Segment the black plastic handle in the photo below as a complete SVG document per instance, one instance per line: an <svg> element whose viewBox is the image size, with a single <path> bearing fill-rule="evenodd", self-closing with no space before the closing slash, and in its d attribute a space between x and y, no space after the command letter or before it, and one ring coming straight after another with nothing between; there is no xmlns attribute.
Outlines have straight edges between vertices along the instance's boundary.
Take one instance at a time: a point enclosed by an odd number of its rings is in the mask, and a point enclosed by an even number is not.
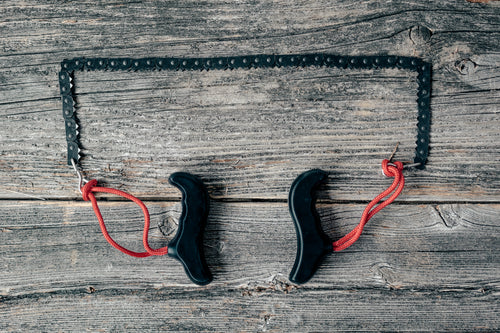
<svg viewBox="0 0 500 333"><path fill-rule="evenodd" d="M168 255L180 261L184 267L185 271L188 276L195 284L202 285L206 285L212 281L212 275L205 260L203 248L203 234L207 219L209 210L209 197L206 188L200 179L193 175L183 172L172 173L168 181L182 192L182 211L176 235L168 244Z"/></svg>
<svg viewBox="0 0 500 333"><path fill-rule="evenodd" d="M324 256L332 252L332 243L322 230L319 217L315 207L315 201L313 197L313 191L323 182L327 179L328 173L319 169L314 169L303 173L296 178L291 187L289 195L289 209L294 223L297 236L297 252L295 262L289 277L290 281L300 284L308 281L314 274Z"/></svg>

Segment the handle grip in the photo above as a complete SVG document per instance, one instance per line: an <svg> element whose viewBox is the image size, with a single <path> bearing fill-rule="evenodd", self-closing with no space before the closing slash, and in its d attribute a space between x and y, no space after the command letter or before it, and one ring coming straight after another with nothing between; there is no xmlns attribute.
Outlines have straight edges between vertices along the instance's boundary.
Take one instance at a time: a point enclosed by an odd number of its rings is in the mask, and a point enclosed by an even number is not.
<svg viewBox="0 0 500 333"><path fill-rule="evenodd" d="M292 184L289 195L289 208L294 224L297 236L297 252L294 265L289 276L290 281L300 284L308 281L313 275L317 269L323 257L327 254L332 252L332 243L322 230L319 217L315 207L315 201L313 197L313 191L323 182L327 179L328 173L317 168L303 173L296 178Z"/></svg>
<svg viewBox="0 0 500 333"><path fill-rule="evenodd" d="M168 244L168 255L180 261L184 267L186 273L193 283L200 285L206 285L212 281L212 275L205 260L203 248L203 234L207 219L209 210L209 197L206 188L200 179L193 175L183 172L178 172L172 174L169 178L169 183L178 188L182 193L182 211L176 235Z"/></svg>

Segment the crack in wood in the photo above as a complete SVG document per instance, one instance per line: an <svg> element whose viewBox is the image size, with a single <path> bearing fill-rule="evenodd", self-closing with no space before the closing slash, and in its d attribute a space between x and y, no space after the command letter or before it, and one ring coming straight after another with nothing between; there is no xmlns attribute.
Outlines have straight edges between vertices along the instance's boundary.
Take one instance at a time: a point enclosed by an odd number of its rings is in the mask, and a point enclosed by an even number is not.
<svg viewBox="0 0 500 333"><path fill-rule="evenodd" d="M467 2L472 3L481 3L486 4L492 1L500 1L498 0L466 0Z"/></svg>
<svg viewBox="0 0 500 333"><path fill-rule="evenodd" d="M432 205L432 206L437 213L437 214L441 221L446 227L450 229L454 228L458 224L456 220L455 219L451 219L452 222L448 222L448 220L445 215L441 210L440 206L438 205Z"/></svg>
<svg viewBox="0 0 500 333"><path fill-rule="evenodd" d="M279 292L287 294L294 290L300 287L290 282L285 278L279 274L272 276L265 282L252 281L237 288L241 291L242 296L252 296L255 294L266 292Z"/></svg>
<svg viewBox="0 0 500 333"><path fill-rule="evenodd" d="M259 297L263 294L269 295L274 293L284 295L296 293L300 296L313 292L319 294L323 292L344 293L347 295L358 292L371 292L383 295L414 295L419 294L424 295L457 297L458 298L463 297L467 298L493 295L497 295L500 291L497 285L483 286L478 285L470 286L461 286L457 285L428 287L394 288L387 288L354 286L346 288L338 288L334 286L321 286L310 283L308 285L300 286L294 286L287 292L271 286L267 286L256 287L254 292L246 293L239 287L235 288L229 287L206 287L200 288L183 285L173 286L165 286L154 288L102 288L98 289L93 286L89 286L71 289L54 290L39 292L5 295L0 295L0 301L6 303L27 300L39 301L47 298L64 297L68 296L86 298L88 294L92 294L96 297L112 297L121 298L124 296L141 295L152 298L158 298L173 297L191 299L195 297L203 297L221 295L229 296L233 293L237 293L241 296Z"/></svg>

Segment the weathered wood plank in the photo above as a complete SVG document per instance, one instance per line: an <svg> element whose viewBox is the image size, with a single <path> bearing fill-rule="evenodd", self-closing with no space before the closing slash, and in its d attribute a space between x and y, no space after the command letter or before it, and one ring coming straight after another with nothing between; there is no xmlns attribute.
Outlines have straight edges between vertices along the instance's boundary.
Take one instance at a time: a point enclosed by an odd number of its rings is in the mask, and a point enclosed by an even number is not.
<svg viewBox="0 0 500 333"><path fill-rule="evenodd" d="M387 52L394 50L387 47L387 39L399 40L397 34L413 26L423 26L435 32L452 32L457 31L461 34L483 32L498 32L496 25L498 9L496 4L481 5L452 1L404 1L389 3L342 1L333 3L326 0L292 4L286 1L262 2L241 2L237 5L230 5L216 1L206 1L202 7L197 1L168 2L146 1L140 3L133 1L121 1L117 4L96 4L90 1L71 3L27 1L21 6L13 0L3 2L4 31L3 40L3 52L14 55L40 55L67 50L93 52L119 52L125 56L131 51L148 50L168 52L167 47L175 47L183 43L183 52L207 51L214 46L236 41L241 42L241 48L257 45L269 49L306 50L313 44L317 49L333 47L363 49L380 47ZM412 40L416 45L422 38L417 35ZM25 38L29 31L30 39ZM127 42L127 48L122 47Z"/></svg>
<svg viewBox="0 0 500 333"><path fill-rule="evenodd" d="M202 8L186 1L181 4L131 3L120 6L73 4L27 2L21 7L9 2L4 2L0 62L0 140L0 196L4 198L24 198L23 194L52 198L73 198L71 170L64 165L65 153L56 74L61 58L85 55L117 56L124 55L145 56L149 55L204 56L274 52L278 53L323 51L350 54L392 53L422 56L434 62L432 149L428 170L409 175L409 188L400 200L421 201L497 201L500 187L498 137L498 93L499 33L494 24L499 10L495 4L407 2L386 6L368 3L362 10L348 1L333 5L319 2L289 5L278 2L266 4L249 11L251 4L233 7L209 1ZM124 86L141 85L142 89L130 92L125 101L134 107L134 114L128 113L120 124L110 122L108 126L120 125L124 135L132 131L146 132L150 127L136 115L153 108L164 109L165 102L187 112L154 123L156 129L175 136L170 130L181 129L188 131L170 146L164 138L154 146L149 139L138 139L137 145L129 145L127 154L105 151L106 159L84 160L90 173L144 197L169 198L176 195L175 189L165 186L165 180L173 170L186 169L203 176L213 197L240 199L285 199L289 186L298 173L312 167L321 167L335 172L322 197L334 200L367 200L385 184L386 180L377 177L379 160L387 155L395 141L402 141L402 157L411 157L413 135L400 136L413 119L409 117L413 100L411 80L399 77L400 86L391 80L395 74L332 75L345 86L326 86L325 96L335 100L317 101L322 85L330 81L321 77L311 78L309 89L289 89L315 71L299 71L295 80L289 73L279 85L267 73L235 73L220 88L232 87L237 97L207 96L208 92L218 93L217 87L205 88L202 83L218 80L221 74L216 72L203 73L190 81L193 91L201 91L206 99L187 98L187 88L170 89L165 96L161 87L152 95L153 105L142 101L163 76L155 72L149 79L125 78ZM348 123L349 119L340 117L328 132L320 130L336 113L306 118L308 110L335 108L345 114L379 114L380 107L388 110L378 122ZM247 132L247 120L260 117L264 129L277 126L276 135L285 134L282 140L269 141L269 146L253 144L258 132ZM81 106L102 113L111 112L108 96L123 104L118 87L108 95L85 96L95 103ZM297 128L290 118L281 123L275 117L288 111L297 111L297 117L312 128L311 132ZM367 125L399 128L398 135L375 138ZM220 140L223 131L240 132L247 141ZM366 83L365 89L344 89L356 79ZM265 94L267 105L248 99L257 92ZM285 12L302 12L284 26ZM111 149L114 138L107 137L98 146ZM215 119L206 116L207 110L219 121L209 125L197 121ZM109 75L104 74L95 84L108 84ZM291 147L288 139L297 135L298 148ZM358 96L367 92L380 98L368 99ZM190 116L191 120L180 127L180 117ZM390 98L381 102L388 85ZM179 24L188 15L191 25ZM207 151L204 142L216 144ZM89 150L88 154L99 155L99 151ZM234 122L229 117L229 111L234 112ZM371 86L377 78L383 82ZM390 110L400 115L396 120ZM139 153L146 146L148 154ZM350 127L351 131L334 131ZM160 161L153 158L168 155ZM249 91L247 81L253 82ZM273 113L270 117L263 109Z"/></svg>
<svg viewBox="0 0 500 333"><path fill-rule="evenodd" d="M498 304L498 295L487 290L390 291L386 290L315 290L301 289L288 291L268 289L250 291L227 288L212 290L161 288L159 289L133 290L124 289L120 290L34 295L28 298L10 298L0 299L0 312L3 319L0 323L1 330L70 331L175 331L206 332L210 331L253 332L280 332L285 330L294 332L313 331L400 331L414 330L423 331L442 331L493 332L499 329Z"/></svg>
<svg viewBox="0 0 500 333"><path fill-rule="evenodd" d="M427 289L444 288L498 288L499 246L498 205L394 205L381 212L371 220L359 242L348 250L330 255L307 286L314 288L348 289L353 288ZM145 288L191 286L181 266L171 258L163 257L140 259L129 257L112 248L103 238L89 203L51 202L5 202L0 208L0 256L2 263L0 278L0 295L15 296L90 287L101 290L127 288ZM216 278L210 287L231 286L240 288L257 284L265 284L274 279L284 284L295 259L296 236L287 205L279 203L213 203L205 238L207 260ZM115 202L101 204L111 234L119 243L136 250L142 250L142 216L139 209L132 204ZM333 239L337 239L352 229L358 222L364 206L355 204L320 205L319 210L325 231ZM152 218L151 243L156 247L164 246L176 231L175 221L181 213L179 204L149 202ZM159 224L166 236L161 234Z"/></svg>
<svg viewBox="0 0 500 333"><path fill-rule="evenodd" d="M0 201L0 331L125 331L350 331L354 330L499 331L498 205L478 202L498 203L500 183L498 72L500 60L499 1L480 4L463 1L307 1L244 1L237 4L215 1L157 1L80 2L4 0L0 6L0 199L49 198L64 201ZM302 171L316 166L332 171L329 183L318 191L324 203L318 206L325 230L334 239L346 233L356 224L364 205L353 200L369 200L390 182L379 174L379 160L387 156L396 141L401 141L400 158L411 158L413 137L404 134L414 128L414 80L398 71L342 72L314 69L292 71L124 74L82 73L77 82L82 120L100 127L82 126L82 138L88 150L83 163L89 175L153 201L147 203L153 214L152 244L162 246L172 237L181 205L167 201L180 194L165 182L171 172L183 169L201 175L213 197L235 202L213 202L205 243L209 263L216 281L203 289L189 283L180 265L167 257L139 260L121 255L104 241L88 203L68 201L77 197L74 174L65 164L65 146L57 79L60 60L77 56L211 56L259 53L296 53L327 52L346 54L395 54L422 57L433 62L433 115L431 153L427 171L407 173L407 188L397 202L371 220L358 244L344 252L330 255L310 282L298 288L286 280L295 255L295 234L285 201L291 181ZM128 246L140 248L141 215L137 208L127 202L102 203L112 234ZM452 205L440 202L477 203Z"/></svg>
<svg viewBox="0 0 500 333"><path fill-rule="evenodd" d="M231 86L234 91L247 90L246 96L237 95L240 101L221 102L222 107L214 107L214 99L206 106L199 106L200 100L196 98L183 112L175 111L180 105L172 105L178 99L182 108L188 95L181 88L162 94L164 90L151 94L149 89L126 94L113 93L81 96L82 139L88 155L83 164L92 176L102 177L142 196L157 197L173 197L175 189L163 186L170 173L177 170L187 170L198 174L206 180L214 197L237 198L284 198L293 178L305 169L317 167L332 171L335 175L324 196L336 199L367 199L387 182L377 171L379 161L386 156L396 141L402 142L402 153L398 156L408 159L412 156L414 136L413 88L402 92L392 80L382 79L388 89L369 90L372 82L366 82L366 89L376 96L369 99L356 97L356 91L346 92L339 98L331 91L340 89L328 81L326 89L331 90L311 102L312 91L296 89L293 101L272 99L284 90L266 91L266 84L272 85L269 79L249 93L247 87ZM444 110L434 106L434 120L443 112L443 118L433 123L433 147L428 170L411 174L409 183L414 186L403 199L408 200L456 200L458 195L465 200L494 200L498 194L498 119L495 103L484 104L479 118L470 109L458 110L452 117L444 116L450 105L445 101ZM4 145L2 153L3 197L17 197L11 191L49 197L71 196L71 172L64 163L65 146L59 133L62 126L59 111L49 111L39 115L23 114L8 117L4 124ZM252 97L259 97L259 87L268 102L265 106L257 100L248 110L241 106ZM360 77L340 78L346 90ZM325 80L313 80L311 84L324 85ZM484 99L493 99L493 93L485 92ZM134 111L145 107L155 113ZM174 110L165 111L165 100ZM411 87L405 78L398 77L400 81ZM380 97L389 91L392 98ZM89 123L96 123L95 127L85 128ZM34 125L26 132L27 122ZM152 85L153 81L144 79L145 84ZM241 122L251 126L239 128ZM315 70L301 72L306 76ZM163 75L155 72L152 79ZM266 141L258 142L265 133ZM478 121L483 128L477 132ZM221 101L227 96L219 93ZM136 80L138 75L127 74ZM468 101L467 95L460 103ZM203 87L195 89L199 94Z"/></svg>

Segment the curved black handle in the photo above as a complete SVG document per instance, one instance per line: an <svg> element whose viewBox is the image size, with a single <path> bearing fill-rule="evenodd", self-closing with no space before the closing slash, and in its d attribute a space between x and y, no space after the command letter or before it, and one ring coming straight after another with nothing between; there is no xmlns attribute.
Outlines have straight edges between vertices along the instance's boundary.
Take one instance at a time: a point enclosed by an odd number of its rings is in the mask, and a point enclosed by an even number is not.
<svg viewBox="0 0 500 333"><path fill-rule="evenodd" d="M209 197L206 188L200 179L193 175L183 172L172 173L169 179L170 183L182 192L182 211L176 235L168 244L168 255L178 260L183 264L185 271L188 276L195 284L202 285L206 285L212 281L212 275L206 263L203 250L203 234L207 219L209 210Z"/></svg>
<svg viewBox="0 0 500 333"><path fill-rule="evenodd" d="M303 173L296 178L291 187L289 195L289 209L294 223L297 236L297 253L294 265L289 276L290 281L300 284L306 282L312 277L324 256L332 251L332 243L324 233L321 228L319 216L315 207L315 201L313 198L313 191L323 182L327 179L328 173L317 168Z"/></svg>

